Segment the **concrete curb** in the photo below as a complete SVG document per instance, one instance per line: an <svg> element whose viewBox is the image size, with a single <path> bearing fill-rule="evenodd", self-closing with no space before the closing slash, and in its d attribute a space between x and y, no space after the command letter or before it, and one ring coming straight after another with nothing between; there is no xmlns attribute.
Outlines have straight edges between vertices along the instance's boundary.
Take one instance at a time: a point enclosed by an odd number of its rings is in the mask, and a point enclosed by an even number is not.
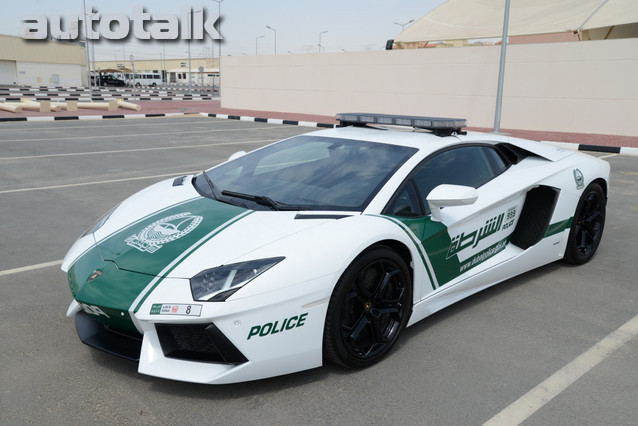
<svg viewBox="0 0 638 426"><path fill-rule="evenodd" d="M326 128L334 128L338 126L337 124L312 122L296 120L279 119L244 116L223 114L211 113L200 113L201 116L223 119L267 123L271 124L294 125L307 127Z"/></svg>
<svg viewBox="0 0 638 426"><path fill-rule="evenodd" d="M58 101L81 100L89 101L94 100L99 101L120 99L127 100L160 100L175 101L198 100L213 100L219 98L215 92L207 90L194 93L185 93L179 89L163 88L131 88L127 87L117 88L100 88L96 89L91 93L87 88L69 87L57 87L53 88L41 87L30 87L10 88L0 86L0 102L13 101L20 101L21 99Z"/></svg>
<svg viewBox="0 0 638 426"><path fill-rule="evenodd" d="M296 125L308 127L332 128L338 127L338 124L321 123L292 120L265 118L259 118L247 116L207 113L200 113L201 116L224 119L230 119L244 121L261 122L273 124L277 124ZM609 153L638 156L638 148L628 147L616 147L596 145L578 144L565 142L541 141L541 143L550 144L565 149L581 151Z"/></svg>
<svg viewBox="0 0 638 426"><path fill-rule="evenodd" d="M33 122L38 121L58 121L81 120L115 119L120 118L128 119L139 118L159 117L178 116L189 115L194 113L151 113L147 114L119 114L97 115L73 116L51 116L19 117L0 117L0 122L20 122L29 121Z"/></svg>
<svg viewBox="0 0 638 426"><path fill-rule="evenodd" d="M116 97L112 96L103 97L99 96L94 96L93 98L87 97L53 97L41 96L43 97L4 98L0 98L0 102L18 102L22 99L27 99L35 101L46 101L46 100L54 102L74 101L87 101L85 102L98 101L123 100L130 101L197 101L216 100L217 98L210 96L193 97L187 96L166 97L154 96L120 96Z"/></svg>
<svg viewBox="0 0 638 426"><path fill-rule="evenodd" d="M638 156L638 148L632 147L621 147L605 146L597 145L579 144L566 142L546 141L540 141L541 143L548 144L561 148L570 150L607 153L614 154L631 155Z"/></svg>
<svg viewBox="0 0 638 426"><path fill-rule="evenodd" d="M0 117L0 122L51 121L86 120L108 119L125 118L123 119L177 116L192 115L197 113L151 113L147 114L119 114L97 115L75 116L57 116L35 117ZM243 121L266 123L270 124L289 125L318 128L336 128L339 124L314 122L298 120L279 119L212 113L199 112L199 115L205 117ZM595 152L638 156L638 148L632 147L620 147L580 144L566 142L546 141L540 141L541 143L548 144L569 150Z"/></svg>
<svg viewBox="0 0 638 426"><path fill-rule="evenodd" d="M0 85L0 93L8 92L14 94L45 93L66 93L70 92L75 93L91 93L88 87L67 86L69 87L58 86L54 87L40 86L9 87L4 85ZM185 87L172 86L168 87L159 86L155 87L146 86L134 88L129 86L101 86L98 88L93 88L93 93L126 93L137 92L154 93L171 92L189 88L187 84ZM194 86L192 87L200 93L215 93L217 90Z"/></svg>

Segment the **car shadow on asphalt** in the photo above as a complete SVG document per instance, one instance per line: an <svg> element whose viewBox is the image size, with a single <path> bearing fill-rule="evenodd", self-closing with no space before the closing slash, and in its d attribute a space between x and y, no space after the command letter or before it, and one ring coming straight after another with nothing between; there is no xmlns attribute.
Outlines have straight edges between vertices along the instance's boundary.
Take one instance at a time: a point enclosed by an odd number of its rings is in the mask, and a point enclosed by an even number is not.
<svg viewBox="0 0 638 426"><path fill-rule="evenodd" d="M425 328L430 328L453 317L457 316L464 311L475 308L481 304L491 301L501 295L508 293L528 284L533 281L538 279L542 279L563 268L569 268L574 266L561 261L557 261L529 271L496 284L490 287L463 299L435 313L406 329L402 335L398 343L402 346L408 342L410 338L423 332Z"/></svg>
<svg viewBox="0 0 638 426"><path fill-rule="evenodd" d="M361 374L365 370L377 368L380 364L363 369L351 369L327 363L320 367L291 374L242 383L215 385L210 385L175 381L143 375L137 372L137 363L97 351L92 351L92 361L122 377L143 382L154 392L170 395L178 394L182 397L207 400L223 400L252 397L288 389L298 388L334 377L338 380ZM570 266L560 262L554 262L505 281L464 299L430 316L405 330L394 348L381 363L392 361L393 354L399 353L405 348L409 348L412 340L416 339L429 328L434 327L470 309L475 309L482 304L520 288L535 280L545 277L560 269Z"/></svg>

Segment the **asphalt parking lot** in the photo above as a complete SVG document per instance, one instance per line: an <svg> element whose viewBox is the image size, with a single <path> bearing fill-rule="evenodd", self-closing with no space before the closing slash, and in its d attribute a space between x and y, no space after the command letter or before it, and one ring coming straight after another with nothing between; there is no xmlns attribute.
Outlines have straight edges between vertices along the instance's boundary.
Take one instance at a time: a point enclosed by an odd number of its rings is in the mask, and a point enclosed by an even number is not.
<svg viewBox="0 0 638 426"><path fill-rule="evenodd" d="M523 418L525 425L635 425L638 421L638 339L635 332L638 315L635 242L638 238L638 157L597 153L612 164L611 188L604 239L592 262L576 268L558 262L524 274L467 299L407 329L388 359L360 372L329 366L286 376L242 384L209 386L170 381L137 374L136 364L90 349L78 340L73 320L64 316L72 297L59 263L76 238L109 209L134 192L160 180L208 168L240 150L249 150L288 136L308 132L311 128L187 116L183 117L116 120L0 123L0 412L0 424L328 424L469 425L482 424L493 418L497 424L512 424Z"/></svg>

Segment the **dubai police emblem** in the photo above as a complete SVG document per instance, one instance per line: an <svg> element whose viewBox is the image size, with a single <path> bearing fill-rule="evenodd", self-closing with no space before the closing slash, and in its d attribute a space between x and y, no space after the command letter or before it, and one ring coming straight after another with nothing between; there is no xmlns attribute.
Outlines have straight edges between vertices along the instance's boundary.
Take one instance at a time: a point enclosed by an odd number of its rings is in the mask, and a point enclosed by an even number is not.
<svg viewBox="0 0 638 426"><path fill-rule="evenodd" d="M165 244L179 239L193 231L202 221L202 216L193 215L189 212L186 212L178 214L172 215L156 221L147 226L138 233L130 236L125 240L126 244L143 252L153 253L158 250Z"/></svg>
<svg viewBox="0 0 638 426"><path fill-rule="evenodd" d="M584 187L584 176L582 172L578 169L574 169L573 172L574 178L576 185L578 191Z"/></svg>

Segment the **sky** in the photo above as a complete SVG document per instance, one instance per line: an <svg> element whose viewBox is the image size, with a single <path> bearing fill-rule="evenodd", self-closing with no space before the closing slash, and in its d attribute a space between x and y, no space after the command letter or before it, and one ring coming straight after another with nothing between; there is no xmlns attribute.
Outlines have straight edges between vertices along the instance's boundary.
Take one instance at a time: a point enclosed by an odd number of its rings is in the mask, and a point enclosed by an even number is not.
<svg viewBox="0 0 638 426"><path fill-rule="evenodd" d="M325 52L383 50L387 39L392 39L401 32L401 25L420 18L447 0L324 0L318 1L296 0L223 0L221 4L221 28L220 33L223 38L221 49L222 56L236 55L274 54L276 37L276 54L318 53L319 37ZM185 58L188 54L188 44L184 41L140 41L135 38L131 27L130 37L124 41L101 39L95 43L95 60L127 60L132 53L136 59L160 59L164 52L167 58ZM23 32L23 19L29 15L45 15L50 21L55 14L64 17L82 14L82 0L19 0L0 14L0 33L21 36ZM93 11L102 14L120 13L131 17L134 6L142 6L148 14L175 14L181 20L182 7L203 6L208 16L217 15L218 3L212 0L156 0L152 1L124 0L85 0L87 8L93 6ZM192 57L209 57L214 44L216 58L219 54L219 43L207 37L202 41L191 41L190 46ZM275 31L265 27L271 26Z"/></svg>

